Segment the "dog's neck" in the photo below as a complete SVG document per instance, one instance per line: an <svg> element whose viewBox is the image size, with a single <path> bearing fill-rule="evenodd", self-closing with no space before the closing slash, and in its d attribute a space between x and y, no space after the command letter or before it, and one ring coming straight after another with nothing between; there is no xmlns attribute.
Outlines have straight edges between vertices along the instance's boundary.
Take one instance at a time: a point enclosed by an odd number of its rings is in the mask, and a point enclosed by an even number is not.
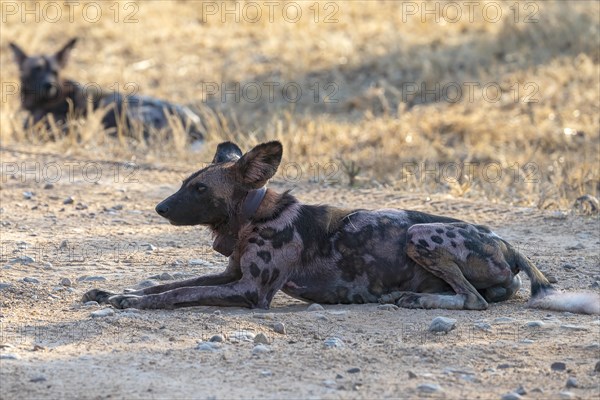
<svg viewBox="0 0 600 400"><path fill-rule="evenodd" d="M239 216L231 221L222 232L217 232L216 236L213 243L213 249L222 254L228 257L232 254L237 243L239 230L242 225L250 220L259 208L267 190L266 187L260 187L262 188L248 191L241 205Z"/></svg>

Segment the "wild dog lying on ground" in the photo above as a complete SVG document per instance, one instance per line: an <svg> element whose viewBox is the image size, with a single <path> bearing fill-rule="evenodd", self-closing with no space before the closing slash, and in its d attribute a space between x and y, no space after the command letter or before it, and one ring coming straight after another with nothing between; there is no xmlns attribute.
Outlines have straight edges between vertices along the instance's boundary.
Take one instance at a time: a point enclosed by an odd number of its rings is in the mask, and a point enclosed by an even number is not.
<svg viewBox="0 0 600 400"><path fill-rule="evenodd" d="M401 307L485 310L489 303L507 300L519 290L521 283L518 273L524 270L531 282L531 307L586 313L600 313L599 298L591 293L561 293L554 289L543 274L522 254L484 226L470 224L451 218L404 210L345 210L323 205L304 205L287 192L279 193L264 186L275 173L282 158L282 145L275 141L259 145L244 155L236 144L228 142L219 145L211 165L193 174L185 180L179 190L156 206L156 212L175 225L204 225L210 227L216 237L212 247L229 258L229 266L221 273L147 288L118 295L95 289L84 294L83 301L109 302L117 308L157 309L199 305L210 306L234 306L268 309L277 290L307 302L336 303L394 302Z"/></svg>
<svg viewBox="0 0 600 400"><path fill-rule="evenodd" d="M104 93L94 84L84 86L77 82L62 78L61 73L77 40L73 38L60 50L52 55L28 56L17 44L9 43L20 71L21 91L21 104L32 116L26 120L26 127L34 125L51 115L58 126L65 127L69 113L73 112L76 117L86 115L89 101L93 109L106 108L108 109L102 120L103 127L112 133L116 133L119 122L126 129L125 134L137 127L141 128L146 139L153 130L169 129L169 115L179 118L192 140L202 139L200 118L187 107L170 103L166 101L146 96L132 95L125 96L117 92Z"/></svg>

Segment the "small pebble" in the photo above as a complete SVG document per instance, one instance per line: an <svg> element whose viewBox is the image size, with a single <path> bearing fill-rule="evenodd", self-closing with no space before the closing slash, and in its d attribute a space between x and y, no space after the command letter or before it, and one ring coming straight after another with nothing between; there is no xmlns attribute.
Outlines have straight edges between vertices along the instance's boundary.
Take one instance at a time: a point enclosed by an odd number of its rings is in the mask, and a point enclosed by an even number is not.
<svg viewBox="0 0 600 400"><path fill-rule="evenodd" d="M532 321L529 321L525 323L525 326L530 327L542 327L546 324L542 321L536 320Z"/></svg>
<svg viewBox="0 0 600 400"><path fill-rule="evenodd" d="M255 344L266 344L266 345L270 344L270 342L268 338L265 334L261 332L256 335L253 340Z"/></svg>
<svg viewBox="0 0 600 400"><path fill-rule="evenodd" d="M600 361L598 361L595 366L594 371L596 372L600 372Z"/></svg>
<svg viewBox="0 0 600 400"><path fill-rule="evenodd" d="M84 307L92 307L99 306L99 303L95 301L88 301L83 304Z"/></svg>
<svg viewBox="0 0 600 400"><path fill-rule="evenodd" d="M563 362L554 362L553 364L552 362L551 369L554 371L564 371L566 368L566 364Z"/></svg>
<svg viewBox="0 0 600 400"><path fill-rule="evenodd" d="M260 376L263 377L268 377L273 375L272 371L268 370L264 370L260 371Z"/></svg>
<svg viewBox="0 0 600 400"><path fill-rule="evenodd" d="M433 393L441 391L441 387L437 384L429 383L425 383L417 386L417 389L422 392L427 393Z"/></svg>
<svg viewBox="0 0 600 400"><path fill-rule="evenodd" d="M513 392L509 392L511 393L504 394L501 398L501 400L517 400L522 399L522 396L517 393Z"/></svg>
<svg viewBox="0 0 600 400"><path fill-rule="evenodd" d="M284 323L280 322L276 322L273 324L273 328L274 332L281 334L286 334L286 329Z"/></svg>
<svg viewBox="0 0 600 400"><path fill-rule="evenodd" d="M27 192L23 192L23 195L24 199L29 200L33 198L34 194L33 192L25 191Z"/></svg>
<svg viewBox="0 0 600 400"><path fill-rule="evenodd" d="M165 272L161 274L160 277L161 280L172 280L174 279L172 275L167 272Z"/></svg>
<svg viewBox="0 0 600 400"><path fill-rule="evenodd" d="M32 257L25 255L24 256L20 256L10 260L9 263L12 264L18 263L19 264L30 264L35 262L35 259Z"/></svg>
<svg viewBox="0 0 600 400"><path fill-rule="evenodd" d="M89 276L85 275L77 278L78 281L93 282L103 282L108 280L103 276Z"/></svg>
<svg viewBox="0 0 600 400"><path fill-rule="evenodd" d="M39 283L39 280L35 278L31 277L25 277L24 279L23 277L23 282L35 284Z"/></svg>
<svg viewBox="0 0 600 400"><path fill-rule="evenodd" d="M352 368L351 368L346 371L347 372L351 374L359 373L361 370L360 368L356 367Z"/></svg>
<svg viewBox="0 0 600 400"><path fill-rule="evenodd" d="M253 341L255 337L255 334L251 332L245 330L241 330L239 331L235 331L229 334L229 338L230 340L245 341Z"/></svg>
<svg viewBox="0 0 600 400"><path fill-rule="evenodd" d="M413 379L417 378L417 375L411 371L408 371L408 377L409 379Z"/></svg>
<svg viewBox="0 0 600 400"><path fill-rule="evenodd" d="M42 376L37 376L30 379L30 382L36 383L41 382L45 382L47 380L46 377Z"/></svg>
<svg viewBox="0 0 600 400"><path fill-rule="evenodd" d="M522 385L518 387L515 391L515 393L516 393L522 396L527 394L527 392L523 386Z"/></svg>
<svg viewBox="0 0 600 400"><path fill-rule="evenodd" d="M446 333L454 329L455 329L457 320L449 318L439 316L434 318L431 323L428 330L435 333L440 332Z"/></svg>
<svg viewBox="0 0 600 400"><path fill-rule="evenodd" d="M43 188L43 189L48 190L55 188L53 187L55 186L51 183L46 183Z"/></svg>
<svg viewBox="0 0 600 400"><path fill-rule="evenodd" d="M566 391L562 391L558 393L561 399L570 399L574 398L574 394L572 392Z"/></svg>
<svg viewBox="0 0 600 400"><path fill-rule="evenodd" d="M339 348L344 347L344 343L340 338L336 337L331 337L324 340L324 347L329 349L334 348Z"/></svg>
<svg viewBox="0 0 600 400"><path fill-rule="evenodd" d="M72 284L71 280L70 279L65 277L60 280L60 284L64 286L70 287Z"/></svg>
<svg viewBox="0 0 600 400"><path fill-rule="evenodd" d="M44 262L43 265L44 269L49 270L51 270L53 268L53 264L50 262Z"/></svg>
<svg viewBox="0 0 600 400"><path fill-rule="evenodd" d="M13 285L11 283L1 282L0 283L0 290L7 289L5 288L9 288Z"/></svg>
<svg viewBox="0 0 600 400"><path fill-rule="evenodd" d="M73 204L74 202L74 198L71 196L67 197L63 202L63 204L67 205L69 204Z"/></svg>
<svg viewBox="0 0 600 400"><path fill-rule="evenodd" d="M252 351L253 354L261 354L268 353L271 351L270 347L263 344L259 344L255 346Z"/></svg>
<svg viewBox="0 0 600 400"><path fill-rule="evenodd" d="M113 309L111 308L107 308L99 310L98 310L91 313L90 316L93 318L101 318L114 315L115 313Z"/></svg>
<svg viewBox="0 0 600 400"><path fill-rule="evenodd" d="M587 327L579 325L567 324L562 324L560 327L560 328L573 331L587 331L588 329Z"/></svg>
<svg viewBox="0 0 600 400"><path fill-rule="evenodd" d="M478 322L474 324L474 327L480 330L489 332L490 331L492 330L492 326L489 323L485 322Z"/></svg>
<svg viewBox="0 0 600 400"><path fill-rule="evenodd" d="M218 334L217 335L213 335L209 340L209 342L218 342L216 343L224 342L224 339L222 335Z"/></svg>
<svg viewBox="0 0 600 400"><path fill-rule="evenodd" d="M216 343L212 342L201 342L197 345L196 349L202 351L207 351L212 352L218 350L220 347L220 345Z"/></svg>
<svg viewBox="0 0 600 400"><path fill-rule="evenodd" d="M18 355L10 353L2 353L4 354L0 354L0 360L18 360L20 357Z"/></svg>
<svg viewBox="0 0 600 400"><path fill-rule="evenodd" d="M312 312L315 311L324 311L324 307L317 303L314 303L307 307L306 311Z"/></svg>
<svg viewBox="0 0 600 400"><path fill-rule="evenodd" d="M569 377L566 382L566 388L575 388L579 385L577 385L577 381L575 377Z"/></svg>
<svg viewBox="0 0 600 400"><path fill-rule="evenodd" d="M562 267L563 269L571 271L571 270L575 270L577 268L574 265L570 264L566 264L562 265Z"/></svg>

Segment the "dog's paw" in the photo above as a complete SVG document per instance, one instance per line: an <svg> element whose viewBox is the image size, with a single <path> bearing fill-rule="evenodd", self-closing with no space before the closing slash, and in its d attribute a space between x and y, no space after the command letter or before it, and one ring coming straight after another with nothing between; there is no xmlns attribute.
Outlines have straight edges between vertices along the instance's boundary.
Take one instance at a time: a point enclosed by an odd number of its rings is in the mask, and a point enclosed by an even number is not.
<svg viewBox="0 0 600 400"><path fill-rule="evenodd" d="M420 294L409 292L395 292L395 297L396 299L395 303L398 307L415 309L416 308L432 308L430 307L424 307L423 302L423 296Z"/></svg>
<svg viewBox="0 0 600 400"><path fill-rule="evenodd" d="M85 303L91 301L95 301L99 303L108 303L108 299L112 296L114 296L114 293L98 289L92 289L85 293L82 298L82 302Z"/></svg>
<svg viewBox="0 0 600 400"><path fill-rule="evenodd" d="M135 308L140 309L144 308L142 305L142 301L143 297L134 295L122 294L124 295L115 295L111 296L108 300L110 304L114 307L118 309Z"/></svg>

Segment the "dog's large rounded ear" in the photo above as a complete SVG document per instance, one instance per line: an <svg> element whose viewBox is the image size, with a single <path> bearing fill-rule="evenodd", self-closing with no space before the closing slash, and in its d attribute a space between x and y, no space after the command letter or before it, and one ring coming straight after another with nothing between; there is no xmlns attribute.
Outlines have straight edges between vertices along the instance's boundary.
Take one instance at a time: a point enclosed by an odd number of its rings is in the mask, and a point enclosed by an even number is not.
<svg viewBox="0 0 600 400"><path fill-rule="evenodd" d="M57 52L54 56L58 63L61 68L65 66L68 60L71 51L74 47L78 39L78 38L75 37L70 40L64 47Z"/></svg>
<svg viewBox="0 0 600 400"><path fill-rule="evenodd" d="M241 183L249 188L256 189L265 185L270 178L274 176L281 161L283 149L282 144L278 141L271 141L257 146L242 156L235 166L237 170L237 176Z"/></svg>
<svg viewBox="0 0 600 400"><path fill-rule="evenodd" d="M239 160L242 156L242 152L240 148L235 144L229 141L221 143L217 146L217 149L212 161L212 163L219 163L231 161L235 161Z"/></svg>
<svg viewBox="0 0 600 400"><path fill-rule="evenodd" d="M13 53L14 58L17 64L20 65L22 64L24 60L28 58L27 54L17 45L12 42L8 44Z"/></svg>

